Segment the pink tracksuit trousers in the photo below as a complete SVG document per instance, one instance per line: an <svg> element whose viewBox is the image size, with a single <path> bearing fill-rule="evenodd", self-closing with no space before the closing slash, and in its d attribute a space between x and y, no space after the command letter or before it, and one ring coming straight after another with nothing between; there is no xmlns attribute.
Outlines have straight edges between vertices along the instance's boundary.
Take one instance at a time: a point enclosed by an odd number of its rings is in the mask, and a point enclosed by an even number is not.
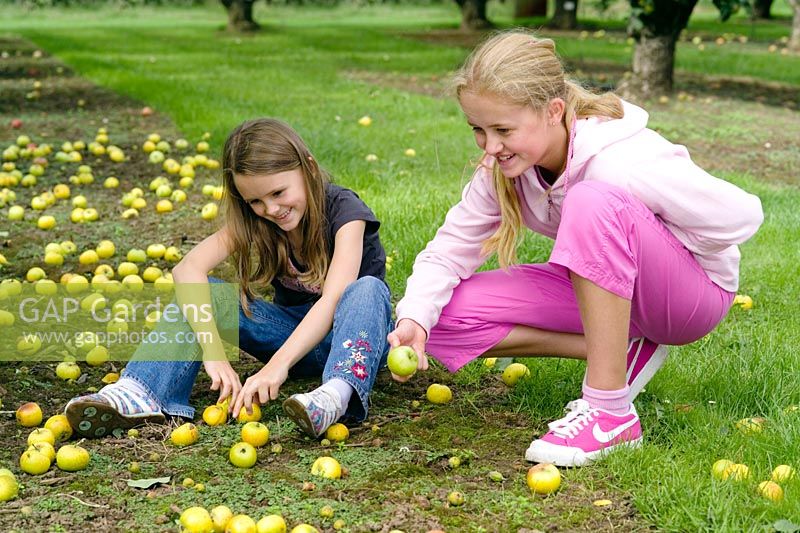
<svg viewBox="0 0 800 533"><path fill-rule="evenodd" d="M690 343L708 334L725 316L735 295L712 282L690 252L639 199L621 188L596 181L583 181L571 187L562 207L561 220L549 263L517 265L507 271L499 270L477 273L459 284L430 334L426 349L451 371L455 371L500 342L516 324L545 330L574 333L583 333L578 305L569 275L570 271L631 302L630 338L643 336L658 344L680 345Z"/></svg>

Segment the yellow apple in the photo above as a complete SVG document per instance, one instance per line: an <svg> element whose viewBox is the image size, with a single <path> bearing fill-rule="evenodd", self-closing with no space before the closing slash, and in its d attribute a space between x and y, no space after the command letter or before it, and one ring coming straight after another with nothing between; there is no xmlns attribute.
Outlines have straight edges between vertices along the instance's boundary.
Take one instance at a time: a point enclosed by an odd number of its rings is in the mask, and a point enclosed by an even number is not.
<svg viewBox="0 0 800 533"><path fill-rule="evenodd" d="M115 244L109 240L102 240L97 246L95 250L99 258L105 259L111 257L115 254L116 250Z"/></svg>
<svg viewBox="0 0 800 533"><path fill-rule="evenodd" d="M54 216L48 215L44 215L38 218L37 225L41 230L47 230L52 229L56 224L56 220Z"/></svg>
<svg viewBox="0 0 800 533"><path fill-rule="evenodd" d="M36 428L28 435L27 442L29 446L39 442L46 442L52 445L56 444L55 443L55 436L53 432L49 429L45 428Z"/></svg>
<svg viewBox="0 0 800 533"><path fill-rule="evenodd" d="M154 280L153 284L155 289L161 292L167 292L171 291L174 287L174 281L170 278L163 276Z"/></svg>
<svg viewBox="0 0 800 533"><path fill-rule="evenodd" d="M530 370L526 365L519 363L512 363L503 370L502 379L507 386L512 387L521 379L528 378L530 375Z"/></svg>
<svg viewBox="0 0 800 533"><path fill-rule="evenodd" d="M722 480L727 478L726 470L732 465L735 464L731 461L726 459L720 459L715 462L712 466L712 476L718 479Z"/></svg>
<svg viewBox="0 0 800 533"><path fill-rule="evenodd" d="M144 285L144 281L137 275L134 274L123 277L122 284L126 290L139 292L139 291L143 290Z"/></svg>
<svg viewBox="0 0 800 533"><path fill-rule="evenodd" d="M240 442L231 447L229 454L229 459L232 464L240 468L250 468L257 462L257 452L255 447L248 443L244 442Z"/></svg>
<svg viewBox="0 0 800 533"><path fill-rule="evenodd" d="M735 427L742 433L746 435L750 435L758 433L761 433L766 422L766 419L762 417L752 417L750 418L745 418L740 420L735 423Z"/></svg>
<svg viewBox="0 0 800 533"><path fill-rule="evenodd" d="M448 502L451 506L456 507L463 505L465 503L465 499L463 493L457 491L453 491L448 494L447 498Z"/></svg>
<svg viewBox="0 0 800 533"><path fill-rule="evenodd" d="M35 427L42 423L42 411L38 404L34 402L27 402L19 407L16 412L16 418L20 425L27 427Z"/></svg>
<svg viewBox="0 0 800 533"><path fill-rule="evenodd" d="M44 263L48 265L55 266L59 266L63 264L64 260L63 256L59 253L55 252L46 252L44 259Z"/></svg>
<svg viewBox="0 0 800 533"><path fill-rule="evenodd" d="M317 458L312 465L311 472L312 475L319 476L330 479L338 479L341 477L342 471L340 463L332 457L326 456Z"/></svg>
<svg viewBox="0 0 800 533"><path fill-rule="evenodd" d="M257 533L256 524L254 520L247 515L240 514L232 517L226 526L225 533Z"/></svg>
<svg viewBox="0 0 800 533"><path fill-rule="evenodd" d="M80 301L80 305L81 309L86 312L93 313L103 309L107 306L107 300L102 294L96 293L90 293ZM93 276L92 285L94 288L94 280L99 276ZM105 278L105 275L100 277Z"/></svg>
<svg viewBox="0 0 800 533"><path fill-rule="evenodd" d="M325 437L332 442L342 442L346 440L349 436L349 430L344 424L340 423L335 423L326 430Z"/></svg>
<svg viewBox="0 0 800 533"><path fill-rule="evenodd" d="M174 207L171 201L167 199L163 199L158 201L156 205L156 213L167 213L173 211Z"/></svg>
<svg viewBox="0 0 800 533"><path fill-rule="evenodd" d="M452 392L448 386L440 384L431 384L426 391L426 397L429 402L436 404L446 404L452 400Z"/></svg>
<svg viewBox="0 0 800 533"><path fill-rule="evenodd" d="M65 184L56 184L53 189L53 195L58 199L64 199L69 198L71 192L69 186Z"/></svg>
<svg viewBox="0 0 800 533"><path fill-rule="evenodd" d="M52 416L45 422L44 427L50 429L54 434L56 441L65 441L69 439L73 432L72 428L64 414L58 414Z"/></svg>
<svg viewBox="0 0 800 533"><path fill-rule="evenodd" d="M180 523L186 533L211 533L214 529L214 525L211 517L208 511L202 507L190 507L182 512L180 518Z"/></svg>
<svg viewBox="0 0 800 533"><path fill-rule="evenodd" d="M358 119L358 124L362 126L367 127L371 125L372 124L372 120L370 116L366 115Z"/></svg>
<svg viewBox="0 0 800 533"><path fill-rule="evenodd" d="M150 266L145 269L142 274L142 279L146 282L150 283L155 282L158 278L162 277L163 273L160 268L154 266Z"/></svg>
<svg viewBox="0 0 800 533"><path fill-rule="evenodd" d="M199 438L199 431L195 425L191 423L185 423L172 431L170 437L172 443L178 446L185 446L193 444L197 442Z"/></svg>
<svg viewBox="0 0 800 533"><path fill-rule="evenodd" d="M758 486L758 491L763 497L772 501L777 502L782 500L784 495L782 488L778 484L773 481L762 481Z"/></svg>
<svg viewBox="0 0 800 533"><path fill-rule="evenodd" d="M105 276L108 280L113 279L115 273L114 269L111 265L105 264L100 264L95 268L94 273L96 275L100 275Z"/></svg>
<svg viewBox="0 0 800 533"><path fill-rule="evenodd" d="M179 249L175 246L171 246L166 249L163 259L171 263L176 263L182 259L182 255Z"/></svg>
<svg viewBox="0 0 800 533"><path fill-rule="evenodd" d="M25 208L19 205L14 205L9 208L8 215L7 215L9 220L16 221L22 220L24 218Z"/></svg>
<svg viewBox="0 0 800 533"><path fill-rule="evenodd" d="M94 367L102 365L110 359L108 350L105 346L97 345L88 352L85 357L86 359L86 363Z"/></svg>
<svg viewBox="0 0 800 533"><path fill-rule="evenodd" d="M304 523L296 526L292 529L290 533L319 533L317 529L310 525ZM432 533L431 531L427 533Z"/></svg>
<svg viewBox="0 0 800 533"><path fill-rule="evenodd" d="M791 466L787 465L779 465L772 471L771 476L771 480L777 482L784 482L793 479L795 476L795 470Z"/></svg>
<svg viewBox="0 0 800 533"><path fill-rule="evenodd" d="M282 516L277 514L271 514L263 517L256 523L257 533L286 533L287 528L286 523Z"/></svg>
<svg viewBox="0 0 800 533"><path fill-rule="evenodd" d="M65 255L72 255L77 251L77 247L74 242L68 240L60 242L60 246L62 251Z"/></svg>
<svg viewBox="0 0 800 533"><path fill-rule="evenodd" d="M51 462L56 459L56 452L53 444L45 441L37 442L28 446L28 449L34 451L44 454Z"/></svg>
<svg viewBox="0 0 800 533"><path fill-rule="evenodd" d="M83 470L87 467L90 461L90 456L88 450L76 445L63 445L58 450L56 456L56 460L58 468L64 471L71 472Z"/></svg>
<svg viewBox="0 0 800 533"><path fill-rule="evenodd" d="M549 494L557 490L561 483L561 474L557 467L549 463L542 463L534 466L529 469L526 477L526 481L530 489L534 492L540 494Z"/></svg>
<svg viewBox="0 0 800 533"><path fill-rule="evenodd" d="M146 250L146 255L153 259L159 259L163 257L166 253L166 249L165 245L159 243L155 243L148 246Z"/></svg>
<svg viewBox="0 0 800 533"><path fill-rule="evenodd" d="M46 273L42 268L38 267L32 267L27 271L26 276L26 280L32 283L46 277Z"/></svg>
<svg viewBox="0 0 800 533"><path fill-rule="evenodd" d="M100 258L98 252L94 250L87 250L80 254L79 259L79 263L83 265L90 265L94 264L98 262Z"/></svg>
<svg viewBox="0 0 800 533"><path fill-rule="evenodd" d="M67 292L71 294L79 294L89 289L90 288L90 284L88 279L81 275L75 275L68 280L65 286Z"/></svg>
<svg viewBox="0 0 800 533"><path fill-rule="evenodd" d="M208 426L215 426L225 424L227 421L227 411L218 405L210 405L204 409L202 417Z"/></svg>
<svg viewBox="0 0 800 533"><path fill-rule="evenodd" d="M32 475L39 475L48 471L51 465L51 460L44 454L39 452L34 449L28 449L21 455L19 460L20 468L25 472Z"/></svg>
<svg viewBox="0 0 800 533"><path fill-rule="evenodd" d="M0 475L0 502L10 501L18 496L19 487L17 481L13 476Z"/></svg>
<svg viewBox="0 0 800 533"><path fill-rule="evenodd" d="M127 276L132 275L138 274L139 269L137 265L132 262L126 262L121 262L118 267L117 270L118 275L123 278Z"/></svg>
<svg viewBox="0 0 800 533"><path fill-rule="evenodd" d="M127 261L134 263L144 263L147 259L147 255L145 250L134 248L129 250L127 254Z"/></svg>
<svg viewBox="0 0 800 533"><path fill-rule="evenodd" d="M50 296L55 295L58 291L58 287L56 283L52 280L46 279L42 279L35 282L34 287L34 291L38 294L44 296Z"/></svg>
<svg viewBox="0 0 800 533"><path fill-rule="evenodd" d="M732 464L725 469L723 473L723 479L730 479L734 481L743 481L749 478L750 474L749 467L743 464Z"/></svg>
<svg viewBox="0 0 800 533"><path fill-rule="evenodd" d="M213 508L210 512L210 516L212 521L213 529L215 533L223 533L228 523L233 516L231 509L225 505L220 505Z"/></svg>
<svg viewBox="0 0 800 533"><path fill-rule="evenodd" d="M265 445L269 439L269 430L267 426L260 422L248 422L241 428L241 438L243 442L247 442L255 447L260 447Z"/></svg>
<svg viewBox="0 0 800 533"><path fill-rule="evenodd" d="M119 182L118 178L111 176L105 179L103 184L104 188L116 188L119 186Z"/></svg>
<svg viewBox="0 0 800 533"><path fill-rule="evenodd" d="M253 413L249 414L244 406L240 410L237 417L237 422L242 423L253 422L257 422L261 420L262 413L259 404L255 403L251 405Z"/></svg>
<svg viewBox="0 0 800 533"><path fill-rule="evenodd" d="M208 203L203 206L201 213L201 217L205 220L209 221L214 219L217 217L219 209L216 203Z"/></svg>
<svg viewBox="0 0 800 533"><path fill-rule="evenodd" d="M75 362L69 361L65 361L58 364L56 368L56 375L60 378L64 380L74 380L80 378L81 372L80 368Z"/></svg>

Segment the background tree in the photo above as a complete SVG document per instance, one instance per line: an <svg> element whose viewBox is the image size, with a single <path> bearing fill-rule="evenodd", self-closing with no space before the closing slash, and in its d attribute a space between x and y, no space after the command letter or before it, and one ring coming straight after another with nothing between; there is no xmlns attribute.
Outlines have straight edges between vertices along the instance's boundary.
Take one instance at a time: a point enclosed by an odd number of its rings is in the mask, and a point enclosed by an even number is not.
<svg viewBox="0 0 800 533"><path fill-rule="evenodd" d="M754 0L752 6L752 15L754 19L771 19L771 8L774 0Z"/></svg>
<svg viewBox="0 0 800 533"><path fill-rule="evenodd" d="M793 18L791 35L789 43L789 48L795 51L800 51L800 0L788 0L789 3L793 11Z"/></svg>
<svg viewBox="0 0 800 533"><path fill-rule="evenodd" d="M620 87L620 92L629 96L648 98L672 92L676 42L681 32L686 28L691 14L698 0L629 0L632 8L628 28L629 33L635 40L632 64L633 76ZM713 0L723 21L746 4L747 0Z"/></svg>
<svg viewBox="0 0 800 533"><path fill-rule="evenodd" d="M543 17L547 15L547 0L516 0L515 5L514 18L536 17Z"/></svg>
<svg viewBox="0 0 800 533"><path fill-rule="evenodd" d="M487 19L486 12L486 8L487 0L455 0L461 9L462 14L461 29L469 31L491 28L494 25Z"/></svg>
<svg viewBox="0 0 800 533"><path fill-rule="evenodd" d="M565 30L568 30L577 28L577 8L578 0L555 0L555 11L553 16L548 23L548 27Z"/></svg>
<svg viewBox="0 0 800 533"><path fill-rule="evenodd" d="M256 0L220 0L226 9L228 14L228 20L227 29L230 31L242 32L251 31L256 31L260 29L259 24L253 20L253 5Z"/></svg>

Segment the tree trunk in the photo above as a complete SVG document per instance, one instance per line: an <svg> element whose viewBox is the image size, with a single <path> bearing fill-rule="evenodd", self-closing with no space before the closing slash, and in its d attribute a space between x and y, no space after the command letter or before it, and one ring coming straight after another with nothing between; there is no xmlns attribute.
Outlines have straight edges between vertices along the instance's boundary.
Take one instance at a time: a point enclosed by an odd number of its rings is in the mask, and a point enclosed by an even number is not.
<svg viewBox="0 0 800 533"><path fill-rule="evenodd" d="M800 51L800 0L788 0L793 10L793 18L791 35L789 43L789 49L796 51Z"/></svg>
<svg viewBox="0 0 800 533"><path fill-rule="evenodd" d="M621 84L618 91L627 98L655 98L672 92L676 42L679 35L686 27L697 0L655 0L648 10L642 9L638 0L630 0L632 12L629 22L629 32L636 40L632 64L633 74L630 79Z"/></svg>
<svg viewBox="0 0 800 533"><path fill-rule="evenodd" d="M462 13L461 29L467 31L471 31L490 28L494 26L488 20L486 16L486 4L487 0L455 0L461 9Z"/></svg>
<svg viewBox="0 0 800 533"><path fill-rule="evenodd" d="M752 7L752 17L755 19L771 19L771 7L774 0L754 0Z"/></svg>
<svg viewBox="0 0 800 533"><path fill-rule="evenodd" d="M553 17L548 23L548 27L564 30L571 30L577 28L577 8L578 0L555 0L555 11Z"/></svg>
<svg viewBox="0 0 800 533"><path fill-rule="evenodd" d="M636 45L633 56L633 77L629 80L628 89L640 95L650 97L667 94L672 91L676 39L672 36L667 36L646 37L642 36Z"/></svg>
<svg viewBox="0 0 800 533"><path fill-rule="evenodd" d="M254 0L221 0L228 13L228 19L227 30L235 32L246 32L259 30L260 26L253 20L253 8Z"/></svg>
<svg viewBox="0 0 800 533"><path fill-rule="evenodd" d="M546 16L547 14L547 0L516 0L514 14L514 18L520 18Z"/></svg>

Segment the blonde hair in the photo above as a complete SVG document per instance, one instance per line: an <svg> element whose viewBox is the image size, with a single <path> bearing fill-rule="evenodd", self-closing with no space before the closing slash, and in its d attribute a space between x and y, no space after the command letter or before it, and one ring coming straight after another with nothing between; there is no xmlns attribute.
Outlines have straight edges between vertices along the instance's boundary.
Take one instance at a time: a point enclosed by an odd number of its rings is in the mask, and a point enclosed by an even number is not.
<svg viewBox="0 0 800 533"><path fill-rule="evenodd" d="M277 276L289 274L290 245L287 234L273 223L255 214L250 206L240 195L235 185L234 176L240 177L270 175L300 168L303 174L307 203L306 210L300 223L302 242L300 252L307 269L299 278L305 284L322 286L329 266L328 247L326 235L325 185L330 181L328 175L317 164L305 143L291 127L277 119L262 118L244 122L232 131L225 143L222 158L224 193L225 222L230 231L232 255L241 288L241 299L245 312L249 315L248 301L254 298L253 284L267 284Z"/></svg>
<svg viewBox="0 0 800 533"><path fill-rule="evenodd" d="M566 77L562 62L556 54L554 40L536 37L533 33L523 30L512 30L494 34L471 53L452 81L453 90L458 98L465 93L493 95L510 105L529 106L534 110L543 112L555 97L565 100L565 113L562 119L569 135L574 119L595 116L620 118L624 115L621 99L612 93L597 95L590 92ZM496 232L483 243L482 253L487 256L497 252L500 265L504 268L516 263L516 249L520 239L520 229L522 222L519 202L514 186L514 181L504 177L496 161L492 170L494 184L501 212L501 223Z"/></svg>

